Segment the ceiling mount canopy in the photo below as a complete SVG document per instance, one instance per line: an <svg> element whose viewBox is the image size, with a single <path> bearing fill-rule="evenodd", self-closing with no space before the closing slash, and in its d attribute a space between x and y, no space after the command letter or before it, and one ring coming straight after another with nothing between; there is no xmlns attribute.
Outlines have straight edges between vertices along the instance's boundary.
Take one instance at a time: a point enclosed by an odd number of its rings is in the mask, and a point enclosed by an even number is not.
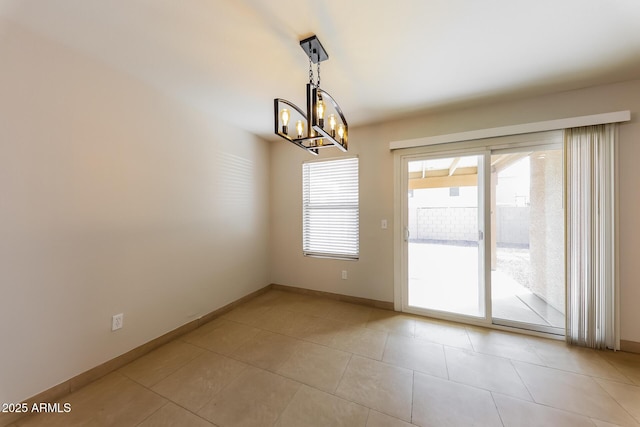
<svg viewBox="0 0 640 427"><path fill-rule="evenodd" d="M309 59L309 82L306 86L306 95L307 101L306 112L291 102L280 98L274 99L274 130L275 134L315 155L318 154L319 149L330 147L336 147L346 152L348 144L348 125L340 107L331 95L320 88L320 63L328 59L328 55L317 37L315 35L300 41L300 45ZM316 64L316 71L317 79L314 83L313 64ZM294 129L290 129L289 123L295 123Z"/></svg>

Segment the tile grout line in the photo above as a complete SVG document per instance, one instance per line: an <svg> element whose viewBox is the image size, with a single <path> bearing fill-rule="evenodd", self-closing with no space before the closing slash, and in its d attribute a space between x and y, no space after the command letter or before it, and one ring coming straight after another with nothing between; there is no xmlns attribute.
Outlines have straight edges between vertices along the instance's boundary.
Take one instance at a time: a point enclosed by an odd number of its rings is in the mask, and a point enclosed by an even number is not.
<svg viewBox="0 0 640 427"><path fill-rule="evenodd" d="M154 411L146 417L141 421L134 426L139 426L155 415L157 413L163 408L171 403L171 401L167 399L167 401L156 410Z"/></svg>
<svg viewBox="0 0 640 427"><path fill-rule="evenodd" d="M492 391L488 392L490 393L494 407L495 408L501 423L503 427L505 427L505 424L501 413L497 405L497 403L495 400L494 392Z"/></svg>
<svg viewBox="0 0 640 427"><path fill-rule="evenodd" d="M569 374L577 375L583 377L588 378L592 381L624 411L633 419L637 421L635 417L626 410L612 395L605 390L593 376L560 369L552 367L543 366L521 361L517 361L520 363L524 363L536 367L541 367L545 369L551 369ZM521 378L520 373L514 365L516 372L521 379L527 390L532 397L532 401L528 402L548 408L581 416L591 419L600 419L564 408L562 408L539 402L537 402L531 393L525 381ZM509 397L519 399L518 397L506 395ZM612 421L601 420L610 423ZM623 382L618 384L624 384Z"/></svg>
<svg viewBox="0 0 640 427"><path fill-rule="evenodd" d="M474 345L473 340L472 340L467 326L464 326L465 333L469 342L471 346L471 350L475 352L477 352Z"/></svg>
<svg viewBox="0 0 640 427"><path fill-rule="evenodd" d="M365 427L369 424L369 420L371 416L371 413L372 409L368 408L367 407L368 412L367 413L367 420L366 418L365 423L363 427Z"/></svg>
<svg viewBox="0 0 640 427"><path fill-rule="evenodd" d="M299 391L301 386L305 384L297 380L289 378L273 370L262 367L240 359L235 358L230 355L219 353L209 349L192 344L193 345L202 349L206 352L223 357L225 357L245 365L236 377L235 377L197 410L200 411L209 404L228 388L230 385L246 372L249 368L253 368L276 375L290 381L297 383ZM179 403L143 385L132 379L132 380L162 398L167 400L164 406L170 402L187 411L210 424L215 425L212 421L185 407ZM184 365L174 371L174 373L192 361L207 354L203 353ZM279 420L280 414L276 420ZM290 404L290 400L287 406Z"/></svg>
<svg viewBox="0 0 640 427"><path fill-rule="evenodd" d="M627 413L632 420L636 421L637 424L640 425L640 420L635 416L629 412L626 407L623 406L619 401L600 384L601 383L594 378L592 376L591 378L593 381L598 387L601 390L615 402L623 411ZM631 386L636 387L640 390L640 387L635 386L631 385ZM619 383L617 384L622 384L627 385L629 384ZM608 380L609 381L615 382L616 381Z"/></svg>
<svg viewBox="0 0 640 427"><path fill-rule="evenodd" d="M518 360L510 358L505 358L513 362L523 363L535 367L548 369L561 372L566 374L573 375L590 378L590 379L594 380L598 379L615 382L621 384L636 386L640 387L638 385L631 383L625 383L611 378L607 378L587 373L574 371L553 366L545 365L541 365L534 363L526 361ZM501 357L499 356L493 356L496 357Z"/></svg>
<svg viewBox="0 0 640 427"><path fill-rule="evenodd" d="M383 351L381 357L381 361L384 361L386 353L387 353L387 347L391 333L389 332L387 332L385 337L385 341L383 347Z"/></svg>
<svg viewBox="0 0 640 427"><path fill-rule="evenodd" d="M257 365L253 362L244 360L238 357L235 353L235 351L230 354L223 354L215 351L208 348L202 347L196 344L191 344L207 352L231 359L244 364L279 376L286 379L294 381L300 385L304 385L319 391L327 393L328 392L313 385L308 384L297 379L291 378L277 371L286 361L275 368L267 368ZM349 360L345 366L338 384L333 392L329 392L329 394L346 401L366 407L366 406L339 396L335 393L354 354L351 352L333 348L333 347L310 341L257 327L256 329L298 341L294 344L306 343L326 348L330 350L341 351L350 355ZM290 354L287 360L289 360L292 356Z"/></svg>
<svg viewBox="0 0 640 427"><path fill-rule="evenodd" d="M197 415L204 419L204 417L200 416L197 412L201 411L203 409L212 402L225 390L233 383L239 378L247 371L249 366L244 366L240 372L216 393L205 403L200 406L197 411L196 414ZM207 419L207 421L213 423Z"/></svg>
<svg viewBox="0 0 640 427"><path fill-rule="evenodd" d="M208 420L207 420L201 416L177 402L172 399L157 392L150 387L148 387L140 383L136 380L129 377L122 373L119 373L129 380L137 384L150 392L163 399L167 401L162 405L155 411L142 421L135 425L139 425L141 424L156 413L169 404L173 404L184 410L201 419L207 421L205 422L212 423Z"/></svg>
<svg viewBox="0 0 640 427"><path fill-rule="evenodd" d="M352 352L347 363L337 384L334 391L331 394L337 397L341 397L337 395L337 391L341 384L344 378L344 376L349 366L350 365L354 355Z"/></svg>
<svg viewBox="0 0 640 427"><path fill-rule="evenodd" d="M302 387L303 389L304 384L300 383L299 384L298 388L296 391L288 402L284 409L278 414L278 416L272 425L277 425L283 415L291 405L291 404L295 399L298 394L301 393Z"/></svg>
<svg viewBox="0 0 640 427"><path fill-rule="evenodd" d="M250 324L240 323L240 324L261 330L304 342L324 347L330 349L344 352L354 354L353 352L337 346L333 346L308 339L308 337L301 337L293 335L288 335L284 333L260 327L261 326L254 326ZM377 329L363 327L356 324L345 322L340 322L348 326L370 331L373 331L381 333L385 333L385 345L389 334L388 332ZM358 355L374 360L379 360L367 355L363 355L358 353ZM308 316L315 317L322 320L333 320L311 315ZM292 313L299 314L305 314L288 310L286 310ZM206 348L199 346L201 348L211 351L213 351ZM228 320L238 323L237 321L230 319Z"/></svg>
<svg viewBox="0 0 640 427"><path fill-rule="evenodd" d="M365 404L353 400L345 396L337 394L337 390L342 382L345 374L354 356L362 357L356 354L351 353L351 357L345 368L345 369L336 389L336 391L332 393L328 393L313 386L308 386L321 392L326 393L346 402L347 402L366 408L370 411L373 410L384 414L394 418L398 418L393 415L387 413L378 409L370 407ZM376 362L381 363L385 363L374 359L366 358L367 359ZM395 365L386 364L384 365L395 367ZM406 369L405 367L400 369Z"/></svg>
<svg viewBox="0 0 640 427"><path fill-rule="evenodd" d="M205 354L203 352L192 357L183 364L174 369L165 376L155 382L149 386L144 385L126 373L123 369L128 366L140 359L136 359L136 361L131 362L113 372L118 372L124 376L146 388L150 388L156 385L173 374L201 356ZM208 351L207 349L198 346L187 342L183 342L184 344L192 346L199 350ZM151 354L157 350L155 350L147 354ZM141 357L148 356L146 355Z"/></svg>
<svg viewBox="0 0 640 427"><path fill-rule="evenodd" d="M625 382L617 381L613 379L606 379L608 380L620 383L631 385L636 385L633 380L626 375L622 372L613 364L610 361L596 353L595 353L599 359L603 361L606 365L610 367L616 372L626 379L629 382ZM605 379L607 378L599 377L594 377L597 378Z"/></svg>
<svg viewBox="0 0 640 427"><path fill-rule="evenodd" d="M411 395L411 407L409 421L413 424L414 404L415 398L414 400L415 390L415 375L416 371L412 369L412 374Z"/></svg>
<svg viewBox="0 0 640 427"><path fill-rule="evenodd" d="M451 378L451 376L449 370L449 364L446 349L447 346L444 346L444 344L442 349L443 351L443 356L445 363L446 372L447 376L446 380L452 381Z"/></svg>
<svg viewBox="0 0 640 427"><path fill-rule="evenodd" d="M552 406L548 404L544 403L539 403L535 401L529 401L518 397L495 391L491 391L492 394L496 394L505 396L508 398L524 402L528 404L532 404L538 406L552 410L561 412L585 418L590 419L594 419L608 423L614 425L612 421L603 420L594 416L590 416L583 413L574 411L569 409ZM633 415L631 419L635 419Z"/></svg>
<svg viewBox="0 0 640 427"><path fill-rule="evenodd" d="M527 391L528 395L532 398L531 399L532 402L537 404L537 402L534 397L526 383L522 377L516 366L514 364L512 359L509 359L509 363L512 368L513 369L523 385ZM520 362L523 363L527 363L525 362ZM533 366L537 366L539 365L535 365Z"/></svg>

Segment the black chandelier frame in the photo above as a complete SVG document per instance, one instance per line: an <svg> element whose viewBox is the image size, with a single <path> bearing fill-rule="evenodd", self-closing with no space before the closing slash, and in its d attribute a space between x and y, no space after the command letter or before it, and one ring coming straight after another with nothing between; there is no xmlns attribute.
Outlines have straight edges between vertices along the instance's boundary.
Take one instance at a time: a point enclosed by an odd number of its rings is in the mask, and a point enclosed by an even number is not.
<svg viewBox="0 0 640 427"><path fill-rule="evenodd" d="M319 65L318 66L318 83L313 83L313 72L310 68L310 81L306 86L306 112L290 101L280 98L274 98L274 133L286 140L311 153L317 155L320 149L332 147L336 147L345 153L348 148L348 123L339 105L329 93L320 88ZM328 55L318 38L314 35L301 41L300 45L307 55L311 63L317 64L328 59ZM290 136L288 122L283 124L281 116L283 104L297 112L306 124L303 134L296 137ZM335 114L333 114L335 119L339 118L339 122L331 124L329 130L325 129L326 119L319 114L318 107L319 102L323 102L323 108L328 102Z"/></svg>

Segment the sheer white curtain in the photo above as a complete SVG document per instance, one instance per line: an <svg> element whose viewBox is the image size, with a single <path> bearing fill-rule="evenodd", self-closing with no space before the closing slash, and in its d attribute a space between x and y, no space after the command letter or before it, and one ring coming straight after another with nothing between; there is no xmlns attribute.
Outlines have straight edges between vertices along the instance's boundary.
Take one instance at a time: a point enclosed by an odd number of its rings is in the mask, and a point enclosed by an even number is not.
<svg viewBox="0 0 640 427"><path fill-rule="evenodd" d="M616 124L565 129L567 233L567 341L573 344L595 348L606 348L619 349L619 338L617 314L616 229L616 192L615 148Z"/></svg>

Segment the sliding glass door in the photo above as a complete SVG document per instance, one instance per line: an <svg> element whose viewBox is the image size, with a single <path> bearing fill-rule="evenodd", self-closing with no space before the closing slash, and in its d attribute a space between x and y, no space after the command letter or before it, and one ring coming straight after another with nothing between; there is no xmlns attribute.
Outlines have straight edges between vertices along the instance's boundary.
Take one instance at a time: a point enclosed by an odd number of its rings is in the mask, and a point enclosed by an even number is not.
<svg viewBox="0 0 640 427"><path fill-rule="evenodd" d="M529 144L498 144L485 146L483 150L469 148L439 153L434 147L402 157L403 229L402 255L403 271L402 308L406 311L438 317L475 323L494 324L563 335L565 326L565 265L563 191L564 164L561 143L549 143L549 138Z"/></svg>
<svg viewBox="0 0 640 427"><path fill-rule="evenodd" d="M407 300L409 306L422 310L457 316L485 317L484 255L482 233L483 214L482 209L482 189L477 178L483 169L484 155L471 154L462 156L438 157L419 157L408 160L406 165L407 177L407 206L408 220L406 229L408 261L408 279Z"/></svg>
<svg viewBox="0 0 640 427"><path fill-rule="evenodd" d="M563 153L561 148L535 146L517 150L497 150L491 153L491 167L491 294L493 323L562 334L565 326L564 223L563 196Z"/></svg>

